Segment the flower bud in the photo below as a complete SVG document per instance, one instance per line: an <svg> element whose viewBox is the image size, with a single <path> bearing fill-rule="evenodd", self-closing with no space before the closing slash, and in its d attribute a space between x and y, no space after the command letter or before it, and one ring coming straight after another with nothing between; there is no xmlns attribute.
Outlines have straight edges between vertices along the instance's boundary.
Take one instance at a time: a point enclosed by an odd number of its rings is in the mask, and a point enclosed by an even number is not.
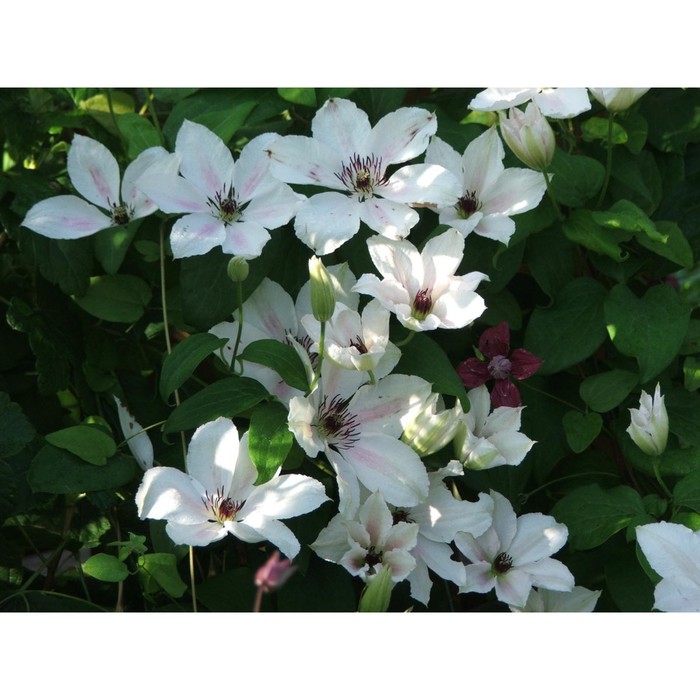
<svg viewBox="0 0 700 700"><path fill-rule="evenodd" d="M249 272L249 264L242 256L235 256L228 262L227 271L228 277L234 282L242 282L247 279Z"/></svg>
<svg viewBox="0 0 700 700"><path fill-rule="evenodd" d="M517 108L511 108L507 117L500 113L500 124L502 137L519 160L532 169L542 172L550 165L555 151L555 138L554 133L549 123L534 102L529 102L524 112Z"/></svg>
<svg viewBox="0 0 700 700"><path fill-rule="evenodd" d="M312 256L309 261L310 289L312 311L315 318L320 322L326 322L332 317L335 307L335 292L331 278L327 270L320 259L316 256Z"/></svg>
<svg viewBox="0 0 700 700"><path fill-rule="evenodd" d="M630 409L631 422L626 431L638 447L646 454L652 456L659 456L665 451L667 442L669 427L668 415L665 407L664 398L660 393L660 385L657 383L653 399L647 392L641 391L640 409Z"/></svg>
<svg viewBox="0 0 700 700"><path fill-rule="evenodd" d="M360 600L358 612L386 612L389 606L393 586L391 566L383 566L377 575L368 583L363 592Z"/></svg>
<svg viewBox="0 0 700 700"><path fill-rule="evenodd" d="M457 402L452 409L438 411L438 400L441 396L435 393L428 397L419 411L405 428L401 440L407 444L421 457L433 454L441 449L453 440L460 421L461 408Z"/></svg>
<svg viewBox="0 0 700 700"><path fill-rule="evenodd" d="M611 112L621 112L627 110L647 92L650 88L588 88L594 97Z"/></svg>
<svg viewBox="0 0 700 700"><path fill-rule="evenodd" d="M257 570L254 581L256 586L260 588L265 592L271 592L280 588L298 568L292 565L292 561L287 559L280 561L280 552L276 550L269 558L264 565Z"/></svg>

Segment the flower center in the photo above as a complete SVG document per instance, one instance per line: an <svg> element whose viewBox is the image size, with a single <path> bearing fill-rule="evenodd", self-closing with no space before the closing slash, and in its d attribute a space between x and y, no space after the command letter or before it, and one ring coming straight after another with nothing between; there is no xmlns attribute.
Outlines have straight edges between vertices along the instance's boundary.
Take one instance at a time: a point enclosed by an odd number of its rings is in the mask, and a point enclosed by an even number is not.
<svg viewBox="0 0 700 700"><path fill-rule="evenodd" d="M373 572L376 565L382 563L383 553L382 551L376 551L374 544L368 548L365 559L365 563L369 566L371 572Z"/></svg>
<svg viewBox="0 0 700 700"><path fill-rule="evenodd" d="M120 226L126 225L131 221L131 217L133 214L133 208L129 208L124 205L119 205L108 201L111 209L111 217L114 224Z"/></svg>
<svg viewBox="0 0 700 700"><path fill-rule="evenodd" d="M476 194L476 191L467 191L456 203L455 207L460 218L466 219L481 208L481 203Z"/></svg>
<svg viewBox="0 0 700 700"><path fill-rule="evenodd" d="M488 364L488 370L493 378L500 380L509 377L512 369L512 363L507 357L500 355L495 355Z"/></svg>
<svg viewBox="0 0 700 700"><path fill-rule="evenodd" d="M330 400L325 395L319 407L317 427L322 436L338 449L346 449L350 447L359 439L360 427L357 417L348 410L349 399L341 399L338 395Z"/></svg>
<svg viewBox="0 0 700 700"><path fill-rule="evenodd" d="M368 349L365 344L362 338L358 334L354 341L350 341L350 346L356 348L360 354L368 354Z"/></svg>
<svg viewBox="0 0 700 700"><path fill-rule="evenodd" d="M404 509L396 509L392 514L393 526L400 522L413 523L415 522L410 516L409 512Z"/></svg>
<svg viewBox="0 0 700 700"><path fill-rule="evenodd" d="M343 162L340 173L334 173L347 189L358 193L360 201L372 195L376 187L385 184L388 179L384 174L381 159L373 155L362 157L355 152L348 163Z"/></svg>
<svg viewBox="0 0 700 700"><path fill-rule="evenodd" d="M501 552L495 559L493 563L493 568L496 573L502 574L506 572L512 568L513 562L512 558L505 552Z"/></svg>
<svg viewBox="0 0 700 700"><path fill-rule="evenodd" d="M208 520L210 522L217 522L221 523L234 520L243 506L244 501L234 501L229 497L224 497L223 488L218 488L214 494L210 494L205 491L205 496L202 500L207 510L212 512L213 517Z"/></svg>
<svg viewBox="0 0 700 700"><path fill-rule="evenodd" d="M412 316L417 319L422 321L426 318L432 309L433 303L430 291L428 288L417 291L413 304L413 311Z"/></svg>
<svg viewBox="0 0 700 700"><path fill-rule="evenodd" d="M235 191L233 186L229 186L227 190L224 185L224 189L216 193L214 199L208 198L210 208L215 215L226 224L229 224L239 220L242 213L242 205L237 201Z"/></svg>

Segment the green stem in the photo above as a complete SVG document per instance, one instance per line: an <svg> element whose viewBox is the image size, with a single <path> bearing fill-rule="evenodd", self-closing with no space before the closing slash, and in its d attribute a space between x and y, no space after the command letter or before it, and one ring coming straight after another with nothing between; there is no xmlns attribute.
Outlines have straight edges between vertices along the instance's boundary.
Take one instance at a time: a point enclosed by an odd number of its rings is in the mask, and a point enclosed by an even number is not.
<svg viewBox="0 0 700 700"><path fill-rule="evenodd" d="M652 459L652 465L655 477L657 481L663 490L665 494L669 499L669 500L673 500L673 495L665 483L660 473L660 460L658 456L654 456Z"/></svg>
<svg viewBox="0 0 700 700"><path fill-rule="evenodd" d="M317 368L308 393L307 396L312 393L318 384L320 379L323 360L324 358L325 343L326 321L320 321L320 330L319 347Z"/></svg>
<svg viewBox="0 0 700 700"><path fill-rule="evenodd" d="M241 338L244 320L243 297L243 290L242 281L237 281L237 299L239 316L238 317L238 328L231 361L231 370L235 372L235 363ZM241 374L243 371L242 362L241 364Z"/></svg>
<svg viewBox="0 0 700 700"><path fill-rule="evenodd" d="M409 343L413 338L415 335L416 331L412 330L410 330L407 336L403 339L402 340L395 343L396 347L403 347Z"/></svg>
<svg viewBox="0 0 700 700"><path fill-rule="evenodd" d="M160 249L160 262L161 296L162 309L166 346L168 355L172 353L172 348L169 333L169 326L166 293L165 270L165 227L167 222L163 221L160 230L160 237L159 241ZM193 547L189 546L189 563L193 612L197 613L197 606L195 584L194 561ZM184 433L180 432L185 470L187 470L187 453ZM179 392L175 389L174 394L176 406L180 406Z"/></svg>
<svg viewBox="0 0 700 700"><path fill-rule="evenodd" d="M526 503L529 498L535 494L559 482L576 478L579 478L591 476L604 476L617 478L616 475L605 472L587 472L584 473L568 475L551 480L531 491L522 495L522 504Z"/></svg>
<svg viewBox="0 0 700 700"><path fill-rule="evenodd" d="M146 94L148 102L148 110L157 133L161 146L165 146L165 140L158 120L152 93L151 89L146 88Z"/></svg>
<svg viewBox="0 0 700 700"><path fill-rule="evenodd" d="M596 204L596 209L600 209L606 194L611 175L612 161L612 147L613 149L612 137L614 120L614 116L613 112L609 112L608 119L607 155L606 162L606 171L603 186Z"/></svg>
<svg viewBox="0 0 700 700"><path fill-rule="evenodd" d="M106 92L107 98L109 111L114 127L122 143L124 150L126 151L128 147L127 141L124 135L119 127L113 105L112 94L111 89L107 87Z"/></svg>
<svg viewBox="0 0 700 700"><path fill-rule="evenodd" d="M544 177L546 186L547 193L555 209L559 221L564 221L565 218L557 201L552 192L551 187L551 179L548 173L543 169L542 173Z"/></svg>

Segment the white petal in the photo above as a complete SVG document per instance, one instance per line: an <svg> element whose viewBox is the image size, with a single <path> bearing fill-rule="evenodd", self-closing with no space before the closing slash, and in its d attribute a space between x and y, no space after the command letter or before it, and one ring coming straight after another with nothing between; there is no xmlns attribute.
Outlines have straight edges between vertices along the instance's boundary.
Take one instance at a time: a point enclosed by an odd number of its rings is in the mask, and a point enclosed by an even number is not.
<svg viewBox="0 0 700 700"><path fill-rule="evenodd" d="M114 205L119 203L120 176L118 163L109 150L99 142L93 139L79 135L75 135L68 153L67 162L68 173L72 183L76 190L92 203L109 210Z"/></svg>
<svg viewBox="0 0 700 700"><path fill-rule="evenodd" d="M153 467L154 452L152 443L148 435L134 417L116 396L113 396L117 408L120 425L123 434L129 448L139 465L144 471Z"/></svg>
<svg viewBox="0 0 700 700"><path fill-rule="evenodd" d="M421 253L426 271L424 281L426 285L432 289L436 284L452 276L462 260L465 243L464 238L454 229L449 229L443 233L428 240Z"/></svg>
<svg viewBox="0 0 700 700"><path fill-rule="evenodd" d="M517 106L533 98L538 92L538 88L488 88L478 93L469 104L469 108L473 110L486 111L492 111L504 109L513 106Z"/></svg>
<svg viewBox="0 0 700 700"><path fill-rule="evenodd" d="M499 493L491 490L490 495L494 503L494 508L492 513L493 521L492 527L497 534L501 550L506 550L510 552L510 546L516 533L519 529L519 523L510 501Z"/></svg>
<svg viewBox="0 0 700 700"><path fill-rule="evenodd" d="M450 171L460 180L462 175L462 161L461 157L454 148L438 137L435 136L431 138L430 143L426 151L425 162L440 165Z"/></svg>
<svg viewBox="0 0 700 700"><path fill-rule="evenodd" d="M541 588L558 591L571 591L574 585L574 577L566 566L560 561L550 558L545 558L533 563L525 565L519 568L530 575L532 579L532 584Z"/></svg>
<svg viewBox="0 0 700 700"><path fill-rule="evenodd" d="M426 606L428 606L432 584L427 566L420 558L414 556L416 563L415 568L408 574L407 579L410 584L410 593L412 598Z"/></svg>
<svg viewBox="0 0 700 700"><path fill-rule="evenodd" d="M337 563L350 548L350 544L348 538L348 531L345 525L345 519L340 513L333 517L326 527L321 531L316 539L310 546L315 552L319 556L323 559Z"/></svg>
<svg viewBox="0 0 700 700"><path fill-rule="evenodd" d="M512 219L506 216L498 214L491 214L486 216L481 216L473 230L477 234L486 238L500 242L508 245L510 239L515 232L516 226Z"/></svg>
<svg viewBox="0 0 700 700"><path fill-rule="evenodd" d="M229 529L235 536L244 541L254 543L266 540L278 548L285 557L292 559L300 552L300 545L295 535L286 525L276 520L260 520L251 526L244 522L234 522L228 523Z"/></svg>
<svg viewBox="0 0 700 700"><path fill-rule="evenodd" d="M539 513L527 513L517 518L517 531L511 543L504 546L513 560L513 566L520 567L532 562L536 562L547 557L561 549L566 542L568 535L568 530L566 526L556 522L553 517Z"/></svg>
<svg viewBox="0 0 700 700"><path fill-rule="evenodd" d="M136 185L148 198L154 201L160 210L166 213L207 213L212 212L205 193L183 177L169 173L154 173L148 172L137 180Z"/></svg>
<svg viewBox="0 0 700 700"><path fill-rule="evenodd" d="M405 204L380 198L370 198L358 204L360 218L370 229L388 238L395 240L405 238L409 233L411 228L418 222L419 216L412 208Z"/></svg>
<svg viewBox="0 0 700 700"><path fill-rule="evenodd" d="M340 179L336 174L342 171L342 154L337 153L334 149L319 141L310 137L291 135L277 140L268 147L267 152L270 162L271 173L281 181L287 183L295 184L318 185L335 189L345 189Z"/></svg>
<svg viewBox="0 0 700 700"><path fill-rule="evenodd" d="M213 198L217 194L233 186L234 174L234 161L233 156L221 139L208 128L200 124L185 120L179 130L176 139L176 151L181 157L180 171L184 177L209 197Z"/></svg>
<svg viewBox="0 0 700 700"><path fill-rule="evenodd" d="M697 581L700 586L700 534L680 524L663 522L636 527L636 534L639 545L652 568L660 575L665 578L685 578Z"/></svg>
<svg viewBox="0 0 700 700"><path fill-rule="evenodd" d="M392 581L397 582L404 580L415 567L416 561L413 556L404 550L399 549L384 553L382 566L386 566L390 568L392 573Z"/></svg>
<svg viewBox="0 0 700 700"><path fill-rule="evenodd" d="M532 580L529 574L513 567L504 574L500 575L495 578L495 589L497 598L506 604L521 607L526 604L532 585Z"/></svg>
<svg viewBox="0 0 700 700"><path fill-rule="evenodd" d="M317 112L312 121L312 131L314 138L325 144L342 156L350 156L357 154L362 156L369 155L366 150L371 131L370 123L366 113L349 100L341 98L329 98Z"/></svg>
<svg viewBox="0 0 700 700"><path fill-rule="evenodd" d="M494 126L469 143L463 157L464 187L467 192L475 192L477 197L480 197L481 193L491 188L504 171L503 161L505 154L504 148L495 126Z"/></svg>
<svg viewBox="0 0 700 700"><path fill-rule="evenodd" d="M194 524L185 524L169 521L166 525L166 532L172 541L176 544L195 546L205 546L219 540L223 539L227 534L227 529L218 522L205 522Z"/></svg>
<svg viewBox="0 0 700 700"><path fill-rule="evenodd" d="M199 213L186 215L175 222L172 228L170 236L170 243L174 258L182 258L197 255L203 255L224 242L226 234L224 224L219 220L208 214Z"/></svg>
<svg viewBox="0 0 700 700"><path fill-rule="evenodd" d="M266 228L254 221L241 221L225 225L225 238L221 243L222 251L228 254L240 256L246 259L252 259L258 257L262 252L265 245L270 239L270 235Z"/></svg>
<svg viewBox="0 0 700 700"><path fill-rule="evenodd" d="M111 219L94 206L74 195L60 195L38 202L28 211L21 225L37 233L53 239L76 239L88 236L98 231L109 228L114 225Z"/></svg>
<svg viewBox="0 0 700 700"><path fill-rule="evenodd" d="M313 196L301 205L297 213L295 221L295 232L298 238L308 246L318 255L325 255L334 251L358 232L360 223L360 216L359 203L355 200L340 193L334 192L325 192Z"/></svg>
<svg viewBox="0 0 700 700"><path fill-rule="evenodd" d="M551 88L545 89L533 97L533 101L537 104L543 114L549 117L563 119L570 118L590 109L591 107L586 88Z"/></svg>
<svg viewBox="0 0 700 700"><path fill-rule="evenodd" d="M407 203L423 203L433 207L444 207L453 205L464 194L460 179L450 171L439 165L431 164L421 164L404 167L394 173L386 185L377 188L376 192L382 196L393 201Z"/></svg>
<svg viewBox="0 0 700 700"><path fill-rule="evenodd" d="M248 203L243 212L242 220L248 222L253 221L269 229L274 229L287 224L295 214L305 199L304 197L295 193L289 186L277 181L271 181L259 188L253 200Z"/></svg>
<svg viewBox="0 0 700 700"><path fill-rule="evenodd" d="M234 186L239 203L247 202L257 195L261 188L266 188L273 179L270 173L270 166L271 162L268 153L268 148L280 138L278 134L272 133L264 133L254 138L244 146L234 166Z"/></svg>
<svg viewBox="0 0 700 700"><path fill-rule="evenodd" d="M383 545L392 528L392 515L381 493L377 491L371 494L362 505L358 514L359 521L366 531L369 536L371 544L378 545Z"/></svg>
<svg viewBox="0 0 700 700"><path fill-rule="evenodd" d="M249 497L240 513L241 518L251 526L256 527L255 523L261 519L282 519L301 515L316 509L324 502L329 500L322 484L313 478L296 474L289 474L282 476L277 476L257 487Z"/></svg>
<svg viewBox="0 0 700 700"><path fill-rule="evenodd" d="M460 593L474 592L477 593L487 593L492 590L495 584L495 579L492 573L491 562L479 562L470 564L465 567L465 584L458 589Z"/></svg>
<svg viewBox="0 0 700 700"><path fill-rule="evenodd" d="M466 581L465 566L452 558L452 549L448 544L435 542L427 539L419 535L417 545L411 552L415 558L423 561L426 565L443 579L451 581L459 586L465 585Z"/></svg>
<svg viewBox="0 0 700 700"><path fill-rule="evenodd" d="M656 587L654 593L654 607L660 611L673 612L700 612L700 585L697 579L693 580L673 577L663 579Z"/></svg>
<svg viewBox="0 0 700 700"><path fill-rule="evenodd" d="M416 157L425 151L428 145L430 137L436 133L437 127L437 119L435 115L422 108L410 107L403 107L382 117L372 130L367 152L381 158L384 168L390 164L404 162Z"/></svg>
<svg viewBox="0 0 700 700"><path fill-rule="evenodd" d="M169 467L154 467L145 472L140 486L135 496L135 500L140 518L165 519L183 524L194 524L207 522L209 515L204 504L205 492L205 487L190 476L177 469Z"/></svg>
<svg viewBox="0 0 700 700"><path fill-rule="evenodd" d="M124 173L121 188L122 200L124 204L133 208L133 219L142 218L156 211L157 207L156 203L147 197L135 183L146 174L167 175L176 176L179 168L179 156L175 154L169 154L163 147L152 147L141 152L133 162L128 165Z"/></svg>
<svg viewBox="0 0 700 700"><path fill-rule="evenodd" d="M482 211L486 214L497 213L510 216L528 211L535 208L540 202L546 190L546 185L542 174L534 171L522 168L510 168L505 170L494 184L482 198Z"/></svg>

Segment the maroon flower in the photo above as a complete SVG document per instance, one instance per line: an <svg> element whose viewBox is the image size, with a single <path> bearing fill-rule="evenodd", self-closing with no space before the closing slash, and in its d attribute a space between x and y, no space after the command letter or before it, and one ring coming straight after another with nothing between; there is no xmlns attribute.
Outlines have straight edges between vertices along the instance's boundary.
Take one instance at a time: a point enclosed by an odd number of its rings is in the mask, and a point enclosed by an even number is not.
<svg viewBox="0 0 700 700"><path fill-rule="evenodd" d="M483 385L490 379L495 379L495 385L490 394L492 406L496 408L501 406L516 407L521 405L520 394L511 379L523 380L533 375L540 368L542 361L527 350L517 349L510 353L510 337L509 326L505 321L483 332L479 341L479 351L487 359L469 358L458 365L457 371L466 388L473 388Z"/></svg>

